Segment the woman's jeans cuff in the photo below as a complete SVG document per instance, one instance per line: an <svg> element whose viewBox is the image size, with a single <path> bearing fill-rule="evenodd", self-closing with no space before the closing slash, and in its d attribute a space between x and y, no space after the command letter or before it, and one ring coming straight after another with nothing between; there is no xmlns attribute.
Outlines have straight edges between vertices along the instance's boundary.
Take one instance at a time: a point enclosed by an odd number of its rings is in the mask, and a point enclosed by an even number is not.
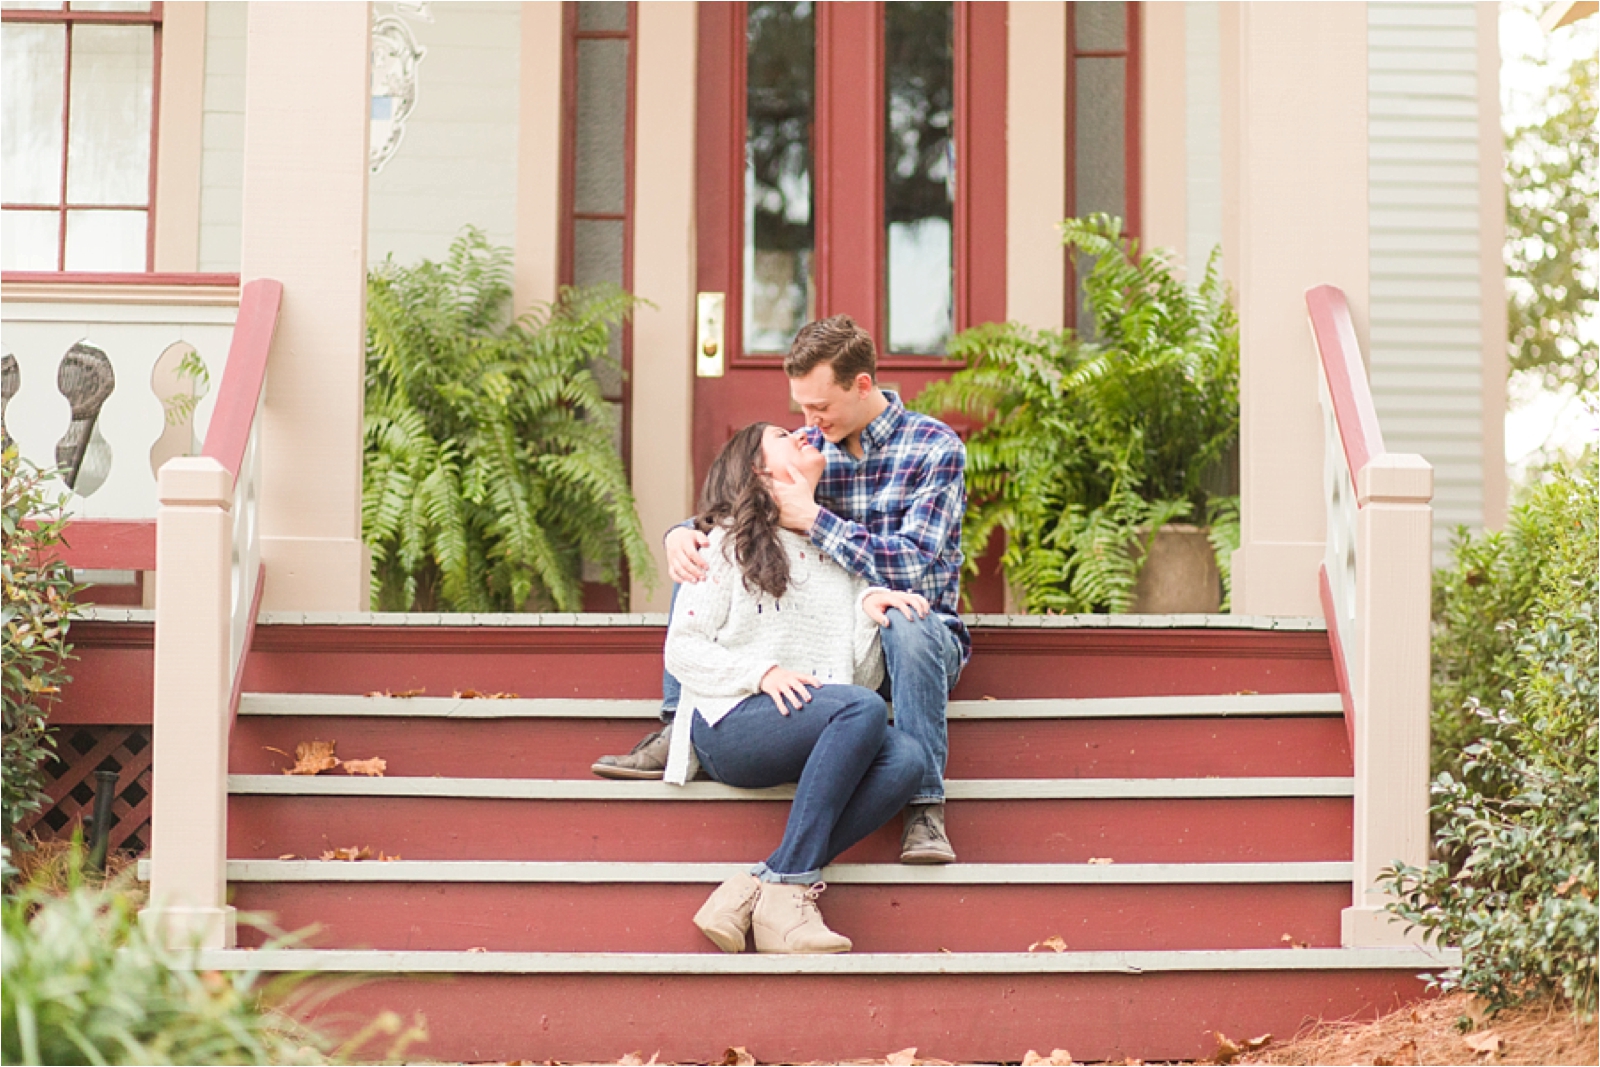
<svg viewBox="0 0 1600 1067"><path fill-rule="evenodd" d="M821 881L821 874L820 870L796 874L789 874L772 871L763 861L750 869L750 873L760 881L766 883L771 883L809 886Z"/></svg>

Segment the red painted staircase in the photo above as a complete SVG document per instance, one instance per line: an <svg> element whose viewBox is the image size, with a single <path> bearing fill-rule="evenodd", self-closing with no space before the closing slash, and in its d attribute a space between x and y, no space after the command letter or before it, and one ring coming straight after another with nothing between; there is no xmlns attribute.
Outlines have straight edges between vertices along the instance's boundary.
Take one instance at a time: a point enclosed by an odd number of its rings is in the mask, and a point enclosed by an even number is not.
<svg viewBox="0 0 1600 1067"><path fill-rule="evenodd" d="M435 1059L611 1061L634 1049L671 1061L715 1062L729 1045L745 1045L763 1063L864 1058L915 1045L923 1056L968 1062L1019 1060L1027 1048L1067 1048L1079 1059L1202 1057L1215 1046L1211 1034L1290 1033L1310 1018L1369 1013L1423 993L1418 974L1440 964L1417 949L1340 949L1340 913L1351 898L1351 762L1326 636L1317 622L1219 617L976 620L975 657L952 703L949 826L962 863L941 869L899 866L896 827L885 828L830 868L824 911L857 951L833 958L719 954L689 920L714 883L767 854L781 835L788 792L598 781L586 769L596 754L626 750L653 720L663 634L658 619L573 617L365 617L267 616L257 631L231 749L228 874L234 904L289 929L317 927L302 949L260 949L262 935L241 929L241 949L207 953L205 966L370 975L322 1007L325 1018L363 1018L382 1008L423 1011L432 1037L415 1052ZM335 740L342 758L384 757L387 777L286 777L287 754L307 739ZM394 862L320 862L323 851L353 845L404 858ZM520 694L500 701L449 696L467 688ZM421 697L367 696L421 689Z"/></svg>

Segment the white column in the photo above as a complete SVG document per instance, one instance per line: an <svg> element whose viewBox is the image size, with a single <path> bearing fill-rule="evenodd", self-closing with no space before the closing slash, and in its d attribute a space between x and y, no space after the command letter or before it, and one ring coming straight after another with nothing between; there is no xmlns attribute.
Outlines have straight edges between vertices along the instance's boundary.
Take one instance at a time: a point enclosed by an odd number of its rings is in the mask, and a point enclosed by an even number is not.
<svg viewBox="0 0 1600 1067"><path fill-rule="evenodd" d="M1368 297L1367 31L1365 3L1223 4L1224 253L1235 287L1241 327L1241 450L1242 544L1233 561L1233 611L1261 615L1321 615L1316 572L1324 550L1321 420L1317 407L1317 372L1312 348L1304 343L1304 291L1323 282L1340 287L1349 298L1364 351Z"/></svg>
<svg viewBox="0 0 1600 1067"><path fill-rule="evenodd" d="M284 283L285 295L269 366L264 414L262 510L263 556L270 575L264 609L353 611L367 608L367 562L360 527L364 382L367 154L370 104L369 69L370 12L367 3L256 2L249 5L242 227L242 281L268 276Z"/></svg>
<svg viewBox="0 0 1600 1067"><path fill-rule="evenodd" d="M690 450L696 273L694 216L697 23L696 4L643 0L637 10L636 107L634 209L634 293L654 305L636 310L633 337L632 483L646 540L657 555L657 585L649 597L635 575L631 596L634 611L665 611L671 595L659 541L662 533L691 512L694 492Z"/></svg>
<svg viewBox="0 0 1600 1067"><path fill-rule="evenodd" d="M560 188L563 55L563 5L552 0L530 0L521 4L520 68L514 273L514 308L519 315L538 303L551 303L557 295L559 267Z"/></svg>
<svg viewBox="0 0 1600 1067"><path fill-rule="evenodd" d="M1370 462L1357 476L1356 580L1358 653L1352 686L1357 712L1355 722L1354 892L1352 906L1342 913L1342 943L1348 947L1402 944L1420 939L1382 909L1391 899L1374 887L1378 873L1398 860L1419 867L1427 862L1429 842L1428 816L1430 679L1429 662L1432 532L1432 468L1418 455L1386 454Z"/></svg>
<svg viewBox="0 0 1600 1067"><path fill-rule="evenodd" d="M218 462L203 456L172 459L161 470L159 481L152 794L151 902L140 918L173 947L231 948L235 942L235 914L225 897L226 771L231 683L229 648L232 478Z"/></svg>

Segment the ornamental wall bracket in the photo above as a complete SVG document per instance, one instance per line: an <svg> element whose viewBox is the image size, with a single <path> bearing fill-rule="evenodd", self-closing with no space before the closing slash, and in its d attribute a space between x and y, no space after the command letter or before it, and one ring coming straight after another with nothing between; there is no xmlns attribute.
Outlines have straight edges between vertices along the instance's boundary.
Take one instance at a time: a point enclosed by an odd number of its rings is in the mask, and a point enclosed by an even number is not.
<svg viewBox="0 0 1600 1067"><path fill-rule="evenodd" d="M403 137L407 120L416 106L418 89L418 68L427 51L417 43L409 26L401 18L385 14L374 19L371 38L371 101L369 165L371 173L377 174L396 154ZM425 5L405 5L420 8Z"/></svg>

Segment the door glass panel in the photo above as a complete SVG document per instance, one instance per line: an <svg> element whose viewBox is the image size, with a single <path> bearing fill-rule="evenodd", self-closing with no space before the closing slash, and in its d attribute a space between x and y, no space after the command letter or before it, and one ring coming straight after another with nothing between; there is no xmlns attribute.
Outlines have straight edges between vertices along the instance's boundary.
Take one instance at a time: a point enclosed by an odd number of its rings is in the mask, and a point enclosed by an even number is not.
<svg viewBox="0 0 1600 1067"><path fill-rule="evenodd" d="M153 84L153 29L148 26L80 25L72 33L71 110L68 151L68 204L146 204L150 179L151 111Z"/></svg>
<svg viewBox="0 0 1600 1067"><path fill-rule="evenodd" d="M1083 217L1093 213L1104 213L1127 219L1125 132L1126 59L1118 57L1080 57L1075 60L1076 83L1073 215ZM1077 277L1074 323L1085 332L1093 326L1085 311L1085 293L1081 282L1092 265L1092 258L1080 253L1075 258Z"/></svg>
<svg viewBox="0 0 1600 1067"><path fill-rule="evenodd" d="M1074 30L1077 51L1124 51L1127 46L1126 17L1126 3L1091 0L1072 4L1070 8L1075 21Z"/></svg>
<svg viewBox="0 0 1600 1067"><path fill-rule="evenodd" d="M624 222L620 220L602 220L576 219L574 224L573 267L573 286L584 287L604 283L622 287L624 282ZM613 400L622 397L623 385L620 367L622 356L622 328L611 329L609 352L616 365L595 364L591 367L600 383L603 395Z"/></svg>
<svg viewBox="0 0 1600 1067"><path fill-rule="evenodd" d="M625 206L628 41L621 39L582 39L577 42L577 96L574 207L579 212L623 213Z"/></svg>
<svg viewBox="0 0 1600 1067"><path fill-rule="evenodd" d="M747 86L743 246L743 349L747 352L786 352L798 329L815 314L812 132L815 94L815 30L812 3L752 3L748 4L746 79Z"/></svg>
<svg viewBox="0 0 1600 1067"><path fill-rule="evenodd" d="M623 32L627 31L627 4L623 2L601 2L601 0L585 0L578 4L578 28L579 32L590 31L602 31Z"/></svg>
<svg viewBox="0 0 1600 1067"><path fill-rule="evenodd" d="M885 6L886 101L884 206L887 251L888 351L901 354L943 354L953 329L953 213L955 185L953 4L946 2L900 2Z"/></svg>
<svg viewBox="0 0 1600 1067"><path fill-rule="evenodd" d="M30 25L10 22L0 29L1 78L0 106L3 110L3 165L0 170L6 202L59 204L62 150L66 29L64 25Z"/></svg>

